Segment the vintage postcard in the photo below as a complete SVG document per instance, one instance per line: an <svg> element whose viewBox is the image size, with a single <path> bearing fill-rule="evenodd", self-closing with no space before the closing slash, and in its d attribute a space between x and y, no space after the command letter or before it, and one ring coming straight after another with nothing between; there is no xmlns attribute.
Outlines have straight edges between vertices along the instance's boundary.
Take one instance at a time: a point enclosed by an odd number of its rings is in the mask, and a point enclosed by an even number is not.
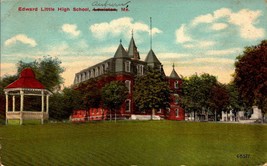
<svg viewBox="0 0 267 166"><path fill-rule="evenodd" d="M222 1L204 0L54 0L0 0L1 10L0 103L0 166L27 165L143 165L176 165L180 166L203 165L267 165L267 69L267 0L226 0Z"/></svg>

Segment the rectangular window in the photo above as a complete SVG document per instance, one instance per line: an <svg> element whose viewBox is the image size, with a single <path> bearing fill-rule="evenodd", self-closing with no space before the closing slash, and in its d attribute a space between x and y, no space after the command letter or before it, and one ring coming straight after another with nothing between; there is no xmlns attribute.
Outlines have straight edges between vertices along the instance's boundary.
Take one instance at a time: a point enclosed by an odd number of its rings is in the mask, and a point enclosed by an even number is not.
<svg viewBox="0 0 267 166"><path fill-rule="evenodd" d="M131 70L130 66L131 62L127 61L126 63L125 61L125 70L126 72L130 72Z"/></svg>
<svg viewBox="0 0 267 166"><path fill-rule="evenodd" d="M174 103L177 104L179 103L179 95L178 94L174 94Z"/></svg>
<svg viewBox="0 0 267 166"><path fill-rule="evenodd" d="M174 83L174 88L177 89L179 88L179 82L177 81L175 82Z"/></svg>
<svg viewBox="0 0 267 166"><path fill-rule="evenodd" d="M179 117L179 109L176 109L176 117Z"/></svg>
<svg viewBox="0 0 267 166"><path fill-rule="evenodd" d="M128 92L131 93L131 81L130 80L126 80L125 82L125 86L128 88Z"/></svg>
<svg viewBox="0 0 267 166"><path fill-rule="evenodd" d="M142 76L143 74L143 65L137 65L137 75Z"/></svg>
<svg viewBox="0 0 267 166"><path fill-rule="evenodd" d="M130 100L126 100L125 111L126 112L130 112L131 110L131 101Z"/></svg>

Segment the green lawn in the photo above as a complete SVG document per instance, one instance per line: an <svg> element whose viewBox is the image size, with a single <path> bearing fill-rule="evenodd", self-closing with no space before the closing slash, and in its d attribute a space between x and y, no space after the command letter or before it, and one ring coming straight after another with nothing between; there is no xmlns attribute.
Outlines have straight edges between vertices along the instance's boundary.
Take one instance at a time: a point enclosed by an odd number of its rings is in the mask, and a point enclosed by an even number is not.
<svg viewBox="0 0 267 166"><path fill-rule="evenodd" d="M172 121L120 121L115 124L114 122L101 122L78 124L57 124L10 126L0 125L0 143L2 147L0 151L0 155L2 162L5 166L40 165L72 165L82 166L83 165L102 166L112 165L116 166L120 165L127 166L136 165L141 166L146 165L150 166L159 165L165 166L172 165L177 166L184 165L188 166L195 165L235 165L260 165L267 162L267 125L252 125L236 124L180 122ZM248 158L238 158L237 154L249 154Z"/></svg>

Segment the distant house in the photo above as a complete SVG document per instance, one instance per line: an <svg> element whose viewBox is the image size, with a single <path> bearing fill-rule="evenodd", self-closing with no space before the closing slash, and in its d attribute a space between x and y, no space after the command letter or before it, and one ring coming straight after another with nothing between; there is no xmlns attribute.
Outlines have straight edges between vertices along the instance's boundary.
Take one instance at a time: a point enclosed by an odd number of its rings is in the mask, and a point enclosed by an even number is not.
<svg viewBox="0 0 267 166"><path fill-rule="evenodd" d="M171 98L170 108L168 108L157 110L156 115L160 116L161 118L175 120L184 120L184 109L180 107L179 101L179 97L181 90L182 81L177 73L174 68L174 65L170 76L166 76L164 72L163 66L151 48L144 61L140 60L140 55L134 40L133 35L129 44L128 50L126 50L121 43L119 45L113 57L110 58L102 62L89 67L75 74L74 85L77 85L90 79L91 78L96 78L98 81L99 88L102 88L106 82L110 82L115 80L124 81L129 90L129 94L128 97L123 104L120 110L118 110L117 114L119 118L130 118L134 114L147 114L139 111L135 108L135 104L133 100L133 91L134 81L135 77L141 76L145 74L145 69L149 66L156 69L164 75L172 91ZM93 120L98 120L105 119L109 118L109 113L107 110L100 108L95 108L88 111L86 116ZM74 119L78 120L77 117L81 117L81 110L76 110L71 117Z"/></svg>

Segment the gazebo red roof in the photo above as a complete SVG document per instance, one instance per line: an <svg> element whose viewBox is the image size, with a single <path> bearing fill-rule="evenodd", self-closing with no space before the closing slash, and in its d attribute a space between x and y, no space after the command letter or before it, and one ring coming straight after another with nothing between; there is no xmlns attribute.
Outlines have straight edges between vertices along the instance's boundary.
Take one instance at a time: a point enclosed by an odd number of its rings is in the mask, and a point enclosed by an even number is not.
<svg viewBox="0 0 267 166"><path fill-rule="evenodd" d="M20 74L20 77L15 81L7 86L5 89L17 88L21 88L38 89L45 89L45 88L35 77L35 75L32 69L30 68L25 68L25 70L24 68Z"/></svg>

